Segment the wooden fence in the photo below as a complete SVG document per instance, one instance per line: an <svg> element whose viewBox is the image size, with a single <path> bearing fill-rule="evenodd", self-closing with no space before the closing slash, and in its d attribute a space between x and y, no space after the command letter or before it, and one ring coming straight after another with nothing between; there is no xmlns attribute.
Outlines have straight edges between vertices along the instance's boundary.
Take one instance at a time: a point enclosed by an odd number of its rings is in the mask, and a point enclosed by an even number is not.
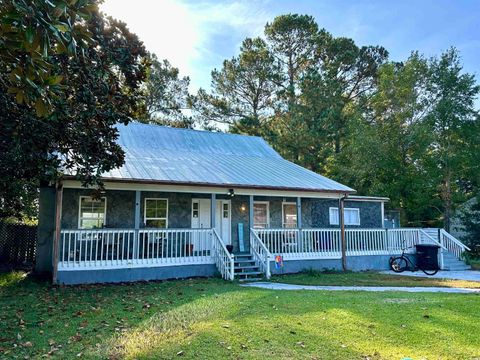
<svg viewBox="0 0 480 360"><path fill-rule="evenodd" d="M33 266L35 259L35 255L37 235L37 226L21 224L7 223L0 221L0 264L6 267Z"/></svg>

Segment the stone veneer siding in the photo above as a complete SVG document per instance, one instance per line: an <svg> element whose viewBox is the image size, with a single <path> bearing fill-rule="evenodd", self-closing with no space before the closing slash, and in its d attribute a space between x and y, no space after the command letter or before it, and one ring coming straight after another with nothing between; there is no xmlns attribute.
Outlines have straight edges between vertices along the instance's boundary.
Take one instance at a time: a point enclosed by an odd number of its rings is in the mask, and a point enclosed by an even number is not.
<svg viewBox="0 0 480 360"><path fill-rule="evenodd" d="M210 194L157 192L141 192L140 217L140 227L144 228L144 210L145 198L168 198L168 228L191 228L191 203L193 198L210 198ZM135 191L120 191L108 190L105 194L107 201L106 228L134 228L135 196ZM333 228L338 226L329 224L329 207L338 207L338 200L302 198L302 224L304 228ZM249 251L249 213L248 209L249 197L238 195L231 199L231 218L232 232L231 237L235 252L239 251L238 224L242 222L244 230L244 240L246 251ZM91 191L83 189L64 189L62 216L62 229L78 229L79 203L80 196L91 196ZM381 202L351 201L346 201L345 207L360 209L360 225L350 227L371 228L382 228L381 207ZM282 202L296 202L296 198L255 196L254 201L269 201L270 227L275 228L282 228ZM226 195L217 195L217 199L226 199Z"/></svg>

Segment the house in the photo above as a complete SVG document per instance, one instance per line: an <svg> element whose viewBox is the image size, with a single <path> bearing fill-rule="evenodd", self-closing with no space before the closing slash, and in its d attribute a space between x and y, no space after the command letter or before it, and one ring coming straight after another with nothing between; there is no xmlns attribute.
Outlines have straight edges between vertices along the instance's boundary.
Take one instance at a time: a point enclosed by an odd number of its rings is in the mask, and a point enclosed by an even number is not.
<svg viewBox="0 0 480 360"><path fill-rule="evenodd" d="M53 272L54 281L65 284L130 281L220 275L225 279L269 277L273 273L299 272L303 269L348 269L352 270L387 269L389 256L400 252L405 243L410 245L423 241L440 242L418 229L383 229L385 198L356 196L353 189L285 160L261 138L257 137L173 128L135 123L126 126L118 125L119 143L125 152L125 165L103 175L105 190L101 196L92 196L92 190L83 188L72 176L65 175L63 182L55 187L43 187L40 192L40 210L36 270ZM449 244L461 253L464 249L452 240Z"/></svg>

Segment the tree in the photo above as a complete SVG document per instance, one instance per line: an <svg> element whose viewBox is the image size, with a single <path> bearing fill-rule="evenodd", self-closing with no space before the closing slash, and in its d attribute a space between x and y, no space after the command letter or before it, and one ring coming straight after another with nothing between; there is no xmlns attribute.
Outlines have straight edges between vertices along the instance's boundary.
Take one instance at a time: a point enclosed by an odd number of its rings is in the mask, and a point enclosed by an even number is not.
<svg viewBox="0 0 480 360"><path fill-rule="evenodd" d="M429 132L424 120L430 106L430 98L427 88L428 74L429 70L427 61L415 52L403 63L388 62L379 68L376 90L368 100L368 112L350 124L348 141L338 163L339 168L338 176L364 194L379 194L390 197L390 207L402 209L402 222L414 225L423 225L419 221L432 218L432 201L433 189L423 163L425 154L429 144Z"/></svg>
<svg viewBox="0 0 480 360"><path fill-rule="evenodd" d="M29 104L7 93L10 83L11 64L7 58L0 56L0 158L0 216L19 215L33 197L40 183L56 182L65 173L73 174L86 185L102 186L99 175L123 164L123 152L116 142L118 134L114 124L129 122L131 115L138 111L140 92L139 86L145 79L146 65L145 61L146 51L136 35L130 33L125 24L104 16L93 7L87 19L66 16L65 21L70 21L72 28L85 27L84 32L90 34L89 45L75 43L74 52L79 56L71 56L64 52L43 54L42 58L48 64L51 73L62 79L58 85L62 89L49 98L51 105L50 112L43 117L38 117ZM8 16L18 17L29 16L31 8L16 7L17 14ZM48 23L51 15L57 10L52 6L44 15L43 21ZM55 38L50 41L51 48L61 46ZM36 62L25 53L26 63Z"/></svg>
<svg viewBox="0 0 480 360"><path fill-rule="evenodd" d="M150 66L147 73L147 78L142 88L144 95L143 112L136 117L143 122L155 123L179 127L193 127L193 120L185 115L182 111L190 107L189 84L191 80L187 77L180 77L178 68L173 67L168 60L159 61L154 54L149 54L149 58Z"/></svg>
<svg viewBox="0 0 480 360"><path fill-rule="evenodd" d="M347 136L348 123L362 112L362 101L375 90L376 79L378 67L386 60L388 53L384 48L373 46L358 47L351 39L334 37L323 28L311 39L315 41L313 52L304 63L301 77L298 79L294 99L286 108L290 110L278 114L272 124L279 134L277 138L283 155L292 160L315 171L322 171L326 173L333 173L334 169L332 163L340 152L344 140Z"/></svg>
<svg viewBox="0 0 480 360"><path fill-rule="evenodd" d="M480 87L476 83L473 74L463 73L457 49L452 48L441 55L439 59L432 59L429 79L429 90L434 103L427 119L431 128L432 140L429 150L429 159L431 166L429 174L436 181L437 187L437 197L441 200L444 225L445 229L449 231L453 211L457 203L465 202L465 194L474 180L478 181L478 176L474 179L470 177L472 168L478 169L478 163L473 163L472 150L477 149L480 142L478 121L479 115L474 105L476 98L480 92Z"/></svg>
<svg viewBox="0 0 480 360"><path fill-rule="evenodd" d="M74 57L91 43L91 35L83 22L88 20L97 7L95 0L77 0L67 1L59 0L53 1L5 0L0 3L0 58L5 67L1 70L6 76L2 77L3 85L7 91L15 96L17 102L30 107L34 107L38 116L45 116L52 110L52 98L56 97L61 91L59 84L63 79L62 74L56 73L53 61L53 56L63 54Z"/></svg>
<svg viewBox="0 0 480 360"><path fill-rule="evenodd" d="M280 88L279 92L280 98L286 98L286 108L290 109L295 103L300 80L314 60L315 46L318 30L318 26L313 17L308 15L289 14L285 15L277 16L272 23L267 23L265 27L265 34L269 47L271 53L279 65L280 75L277 84Z"/></svg>
<svg viewBox="0 0 480 360"><path fill-rule="evenodd" d="M196 109L200 114L204 124L208 127L215 123L229 125L232 132L245 133L255 135L260 134L264 123L272 112L273 101L275 94L274 82L277 76L273 57L268 50L265 42L261 38L249 39L244 40L240 49L240 56L224 61L222 70L212 70L212 90L211 95L202 89L198 92L196 105Z"/></svg>
<svg viewBox="0 0 480 360"><path fill-rule="evenodd" d="M464 230L466 235L461 239L471 248L472 252L476 257L480 257L480 196L476 196L478 197L473 198L464 204L464 209L460 213L460 219Z"/></svg>

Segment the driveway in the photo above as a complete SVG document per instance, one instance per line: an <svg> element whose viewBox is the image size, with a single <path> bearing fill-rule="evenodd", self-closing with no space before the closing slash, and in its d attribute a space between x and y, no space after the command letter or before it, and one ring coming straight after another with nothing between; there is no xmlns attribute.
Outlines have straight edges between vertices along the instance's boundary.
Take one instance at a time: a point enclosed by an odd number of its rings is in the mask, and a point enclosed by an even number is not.
<svg viewBox="0 0 480 360"><path fill-rule="evenodd" d="M430 276L425 274L421 271L414 272L406 271L402 273L396 273L392 271L384 271L380 273L391 275L418 277L434 278L445 279L459 280L476 281L480 282L480 271L468 270L462 271L440 271L436 274L434 276Z"/></svg>

